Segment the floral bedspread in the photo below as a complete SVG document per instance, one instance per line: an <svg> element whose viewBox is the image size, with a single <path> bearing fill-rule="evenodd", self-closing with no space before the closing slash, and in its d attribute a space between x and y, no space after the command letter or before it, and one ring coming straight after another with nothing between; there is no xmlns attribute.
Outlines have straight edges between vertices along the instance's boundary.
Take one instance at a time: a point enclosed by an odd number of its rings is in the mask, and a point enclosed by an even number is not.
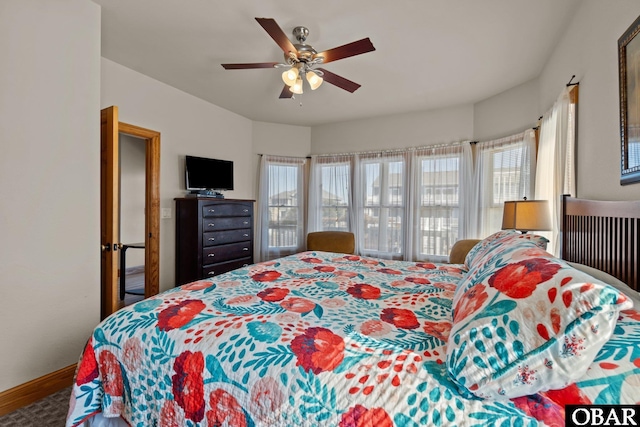
<svg viewBox="0 0 640 427"><path fill-rule="evenodd" d="M564 403L615 403L627 388L640 386L640 315L636 312L624 312L612 340L604 347L585 379L564 389L511 400L495 401L464 397L449 378L445 367L446 341L451 328L453 292L466 271L462 265L401 262L322 252L305 252L274 261L256 264L209 279L178 287L118 311L97 326L82 353L71 398L67 426L78 426L99 411L106 417L122 417L130 426L377 426L507 426L564 425Z"/></svg>

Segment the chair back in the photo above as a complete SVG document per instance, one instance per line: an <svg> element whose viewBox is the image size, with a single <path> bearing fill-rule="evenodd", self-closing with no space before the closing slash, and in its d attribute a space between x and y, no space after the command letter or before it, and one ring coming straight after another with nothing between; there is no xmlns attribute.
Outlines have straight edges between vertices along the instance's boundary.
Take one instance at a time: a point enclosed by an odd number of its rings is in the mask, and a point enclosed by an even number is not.
<svg viewBox="0 0 640 427"><path fill-rule="evenodd" d="M307 250L314 251L313 250L340 253L353 254L355 250L355 238L353 233L340 231L321 231L317 232L312 232L307 234Z"/></svg>

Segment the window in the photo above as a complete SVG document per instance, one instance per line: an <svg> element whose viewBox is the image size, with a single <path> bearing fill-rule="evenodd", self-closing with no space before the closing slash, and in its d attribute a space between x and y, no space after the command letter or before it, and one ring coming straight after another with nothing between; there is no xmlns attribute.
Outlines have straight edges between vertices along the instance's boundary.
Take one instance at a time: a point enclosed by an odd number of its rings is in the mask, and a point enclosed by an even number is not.
<svg viewBox="0 0 640 427"><path fill-rule="evenodd" d="M312 156L309 203L309 231L326 230L352 231L356 237L356 251L360 254L389 259L422 260L444 261L448 256L451 246L461 238L467 237L468 221L463 215L470 191L465 191L471 184L472 156L469 142L386 152Z"/></svg>
<svg viewBox="0 0 640 427"><path fill-rule="evenodd" d="M360 252L364 254L383 257L401 258L404 252L403 245L405 206L405 160L396 156L387 158L375 156L375 158L367 158L363 156L360 169L361 177L358 194L361 201L361 205L358 214L361 221L360 240Z"/></svg>
<svg viewBox="0 0 640 427"><path fill-rule="evenodd" d="M337 155L325 156L312 156L311 164L309 192L309 231L321 231L325 230L338 231L352 231L352 181L352 165L353 155Z"/></svg>
<svg viewBox="0 0 640 427"><path fill-rule="evenodd" d="M451 246L458 240L459 232L458 180L459 162L458 157L444 157L440 158L423 158L419 160L420 166L420 174L419 178L422 197L419 201L419 226L417 232L418 254L422 258L428 255L437 255L444 256L448 255Z"/></svg>
<svg viewBox="0 0 640 427"><path fill-rule="evenodd" d="M502 208L504 201L519 199L523 191L523 187L529 188L529 164L524 162L525 151L524 147L517 147L513 148L500 150L493 152L490 156L493 186L491 198L491 206L494 207Z"/></svg>
<svg viewBox="0 0 640 427"><path fill-rule="evenodd" d="M446 261L453 243L466 236L466 222L463 214L467 205L468 192L464 189L470 183L471 163L471 152L469 143L445 145L417 149L412 160L414 167L413 177L416 197L413 208L412 254L411 259L419 260Z"/></svg>
<svg viewBox="0 0 640 427"><path fill-rule="evenodd" d="M301 208L299 195L300 186L297 179L298 171L296 166L282 165L269 165L269 196L268 200L269 208L269 248L295 248L297 245L300 221L299 220Z"/></svg>
<svg viewBox="0 0 640 427"><path fill-rule="evenodd" d="M501 229L504 202L511 200L521 200L525 197L534 199L535 167L535 134L533 130L528 130L523 133L491 141L481 142L476 145L477 151L476 184L478 210L477 229L479 238L483 238Z"/></svg>
<svg viewBox="0 0 640 427"><path fill-rule="evenodd" d="M340 163L338 164L328 164L320 166L321 181L321 185L320 189L322 213L321 218L321 230L349 231L350 185L350 164L346 163Z"/></svg>
<svg viewBox="0 0 640 427"><path fill-rule="evenodd" d="M302 251L304 244L304 184L303 180L305 159L270 156L263 156L261 167L261 182L259 207L261 238L259 243L262 261Z"/></svg>

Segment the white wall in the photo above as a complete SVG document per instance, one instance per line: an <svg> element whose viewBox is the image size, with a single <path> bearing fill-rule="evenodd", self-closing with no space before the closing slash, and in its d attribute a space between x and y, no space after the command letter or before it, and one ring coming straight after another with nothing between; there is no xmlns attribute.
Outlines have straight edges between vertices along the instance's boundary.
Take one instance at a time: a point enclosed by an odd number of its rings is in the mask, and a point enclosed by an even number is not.
<svg viewBox="0 0 640 427"><path fill-rule="evenodd" d="M100 236L99 195L100 137L99 123L100 29L100 9L96 4L83 0L3 0L0 6L0 136L0 207L0 295L0 392L75 363L100 315Z"/></svg>
<svg viewBox="0 0 640 427"><path fill-rule="evenodd" d="M253 150L256 155L263 154L268 154L284 156L304 157L310 155L311 145L311 128L300 126L287 125L263 122L253 122L253 130L252 134L253 144Z"/></svg>
<svg viewBox="0 0 640 427"><path fill-rule="evenodd" d="M260 155L265 154L284 156L301 157L307 157L311 152L311 128L307 127L277 124L262 122L253 122L253 130L252 135L254 156L253 157L253 170L254 196L257 200L258 194L258 182Z"/></svg>
<svg viewBox="0 0 640 427"><path fill-rule="evenodd" d="M474 139L480 141L486 141L500 138L522 132L528 128L536 126L539 115L539 82L537 78L477 103L474 106Z"/></svg>
<svg viewBox="0 0 640 427"><path fill-rule="evenodd" d="M542 112L549 109L568 80L575 74L580 83L579 97L577 163L578 197L614 200L640 199L640 183L623 186L619 185L620 163L619 100L617 40L640 14L640 2L636 0L617 0L613 2L603 2L596 0L583 1L565 35L546 65L540 77L540 99Z"/></svg>
<svg viewBox="0 0 640 427"><path fill-rule="evenodd" d="M509 134L509 129L527 126L526 119L530 115L533 120L549 110L573 74L580 83L578 110L577 181L577 197L607 200L636 200L640 198L640 183L623 186L619 184L620 162L619 98L617 40L640 14L640 2L636 0L617 0L613 3L596 0L583 0L575 12L573 19L537 79L474 105L475 115L474 135L477 140ZM535 114L528 98L536 98L538 103ZM531 87L537 81L538 87L535 91Z"/></svg>
<svg viewBox="0 0 640 427"><path fill-rule="evenodd" d="M313 154L356 152L413 147L469 140L473 139L473 105L464 105L444 109L373 118L318 126L311 129L311 149Z"/></svg>
<svg viewBox="0 0 640 427"><path fill-rule="evenodd" d="M172 208L172 219L161 219L160 228L160 290L167 290L175 285L175 198L186 195L184 179L184 155L193 155L234 161L234 191L225 192L226 198L253 199L253 167L252 122L248 119L209 103L109 60L103 58L101 70L101 108L118 105L119 121L161 132L161 153L160 202L161 208Z"/></svg>

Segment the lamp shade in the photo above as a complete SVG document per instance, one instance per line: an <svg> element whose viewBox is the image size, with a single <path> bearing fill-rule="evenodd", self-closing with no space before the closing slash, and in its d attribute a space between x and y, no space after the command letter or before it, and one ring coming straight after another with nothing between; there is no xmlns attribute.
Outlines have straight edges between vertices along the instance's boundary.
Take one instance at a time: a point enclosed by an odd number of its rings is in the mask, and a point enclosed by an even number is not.
<svg viewBox="0 0 640 427"><path fill-rule="evenodd" d="M288 70L284 71L282 74L282 79L285 84L290 87L294 85L299 74L299 70L297 68L293 67Z"/></svg>
<svg viewBox="0 0 640 427"><path fill-rule="evenodd" d="M324 79L314 72L310 70L306 74L306 78L312 90L314 90L318 88L322 83Z"/></svg>
<svg viewBox="0 0 640 427"><path fill-rule="evenodd" d="M551 230L550 214L548 201L544 200L523 200L519 201L508 201L504 202L502 229L513 229L525 232L530 231L544 231Z"/></svg>
<svg viewBox="0 0 640 427"><path fill-rule="evenodd" d="M292 92L295 94L302 94L303 92L303 82L302 78L299 74L294 84L290 87Z"/></svg>

